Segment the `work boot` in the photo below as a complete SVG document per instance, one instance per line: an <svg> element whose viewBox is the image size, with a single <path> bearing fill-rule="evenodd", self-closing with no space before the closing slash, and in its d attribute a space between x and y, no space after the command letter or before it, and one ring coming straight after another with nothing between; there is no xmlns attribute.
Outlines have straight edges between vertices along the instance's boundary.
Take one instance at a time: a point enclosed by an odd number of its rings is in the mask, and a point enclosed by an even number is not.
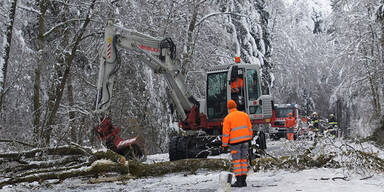
<svg viewBox="0 0 384 192"><path fill-rule="evenodd" d="M245 187L247 186L246 179L247 175L243 175L241 176L242 178L242 186Z"/></svg>
<svg viewBox="0 0 384 192"><path fill-rule="evenodd" d="M243 176L236 176L236 182L235 183L230 186L232 187L242 187L243 186L242 177Z"/></svg>

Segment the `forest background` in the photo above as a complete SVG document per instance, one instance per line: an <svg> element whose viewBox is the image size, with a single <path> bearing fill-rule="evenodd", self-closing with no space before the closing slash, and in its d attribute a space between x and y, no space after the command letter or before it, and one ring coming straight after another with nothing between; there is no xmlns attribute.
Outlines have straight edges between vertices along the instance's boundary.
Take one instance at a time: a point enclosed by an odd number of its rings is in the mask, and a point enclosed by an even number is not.
<svg viewBox="0 0 384 192"><path fill-rule="evenodd" d="M171 37L177 46L177 63L187 78L186 85L196 98L205 98L205 82L200 73L212 66L233 63L233 57L240 55L244 63L259 64L262 69L263 93L272 95L277 103L298 103L308 115L315 110L325 119L331 112L336 114L345 133L351 137L369 137L384 144L383 108L384 84L384 2L380 0L332 0L327 3L317 0L266 1L262 0L159 0L138 1L119 0L107 1L85 0L6 0L0 2L0 42L2 54L0 60L0 150L20 150L27 146L54 146L73 142L83 145L99 145L92 129L97 123L94 113L100 47L103 42L104 27L108 19L114 19L116 23L130 29L156 37ZM146 139L146 151L150 154L167 152L169 137L177 133L177 117L163 77L152 72L137 53L127 50L121 50L122 66L117 75L111 111L114 124L121 128L121 137L128 138L141 133Z"/></svg>

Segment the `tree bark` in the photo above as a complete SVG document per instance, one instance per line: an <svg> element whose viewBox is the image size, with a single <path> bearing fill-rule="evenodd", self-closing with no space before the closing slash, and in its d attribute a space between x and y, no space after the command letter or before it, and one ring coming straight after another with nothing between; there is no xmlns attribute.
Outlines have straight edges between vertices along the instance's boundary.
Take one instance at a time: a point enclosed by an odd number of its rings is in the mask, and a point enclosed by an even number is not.
<svg viewBox="0 0 384 192"><path fill-rule="evenodd" d="M67 93L67 94L69 106L69 113L68 111L69 119L69 125L71 136L71 141L73 142L77 142L77 127L75 123L75 111L74 113L71 109L73 108L74 104L73 88L72 81L72 75L70 72L68 75Z"/></svg>
<svg viewBox="0 0 384 192"><path fill-rule="evenodd" d="M43 180L56 179L63 180L69 178L83 176L96 176L101 173L116 172L122 174L127 174L129 169L125 166L121 164L112 162L100 161L95 161L91 166L87 167L86 168L82 167L78 169L74 169L69 171L57 172L51 172L47 173L30 175L23 177L17 177L8 179L4 181L0 182L0 189L6 185L10 185L23 182L32 182L37 181L42 182Z"/></svg>
<svg viewBox="0 0 384 192"><path fill-rule="evenodd" d="M67 95L69 107L68 115L69 117L69 122L70 136L71 142L77 142L77 128L75 122L75 112L72 111L75 102L74 101L74 97L72 81L72 75L70 72L68 75L67 91ZM64 48L68 46L69 39L70 33L69 35L69 30L65 30L64 33L64 38L62 44L61 42L61 46ZM68 5L65 5L66 14L70 12ZM67 17L64 13L63 23L65 23L66 20L67 22ZM62 58L57 58L62 62L59 62L64 64L64 60ZM64 24L63 27L66 28L68 24ZM62 53L58 53L59 57L63 54ZM65 2L69 4L68 0Z"/></svg>
<svg viewBox="0 0 384 192"><path fill-rule="evenodd" d="M66 56L66 64L64 73L59 85L56 88L56 94L53 106L50 111L46 124L44 125L45 129L44 133L45 145L49 145L51 137L52 129L51 125L53 125L55 117L60 105L64 90L66 84L70 73L72 64L81 40L90 21L90 18L92 14L94 6L95 6L96 0L93 0L91 3L87 13L86 18L81 28L77 34L79 34L72 40L74 41L70 44L74 44L71 50L71 53Z"/></svg>
<svg viewBox="0 0 384 192"><path fill-rule="evenodd" d="M0 139L0 142L11 143L17 143L25 146L32 147L36 147L35 145L28 143L16 140L10 139Z"/></svg>
<svg viewBox="0 0 384 192"><path fill-rule="evenodd" d="M45 16L47 8L46 6L47 6L46 0L40 0L40 4L39 25L38 46L38 60L37 65L34 71L35 76L34 79L34 83L33 104L33 108L34 112L33 117L33 136L36 143L40 143L40 130L41 126L40 122L41 114L40 91L41 87L41 73L42 67L44 64L44 57L45 39L44 35L45 31Z"/></svg>
<svg viewBox="0 0 384 192"><path fill-rule="evenodd" d="M51 148L39 148L27 151L19 152L6 153L0 154L0 158L8 159L13 160L17 160L23 158L31 158L36 157L40 155L61 155L59 156L68 155L89 155L90 151L86 151L83 149L77 147L71 146L59 146L61 147Z"/></svg>
<svg viewBox="0 0 384 192"><path fill-rule="evenodd" d="M135 161L128 161L129 169L130 173L135 176L139 177L154 176L159 176L171 173L187 171L194 173L199 169L205 169L214 171L221 170L231 170L231 162L226 159L185 159L183 160L173 161L156 163L152 164L145 164Z"/></svg>
<svg viewBox="0 0 384 192"><path fill-rule="evenodd" d="M182 70L183 74L186 74L188 69L191 67L189 66L192 61L193 39L193 35L195 28L195 27L197 20L197 15L198 17L200 3L197 2L197 0L194 0L193 3L193 12L187 30L185 46L185 49L183 55L183 65Z"/></svg>
<svg viewBox="0 0 384 192"><path fill-rule="evenodd" d="M0 113L2 112L3 104L7 88L6 89L7 70L9 62L10 52L11 47L13 30L15 18L16 14L17 0L13 0L10 7L9 14L8 22L6 23L7 27L5 35L6 37L6 42L3 42L4 46L2 52L2 57L0 60L1 73L0 78Z"/></svg>

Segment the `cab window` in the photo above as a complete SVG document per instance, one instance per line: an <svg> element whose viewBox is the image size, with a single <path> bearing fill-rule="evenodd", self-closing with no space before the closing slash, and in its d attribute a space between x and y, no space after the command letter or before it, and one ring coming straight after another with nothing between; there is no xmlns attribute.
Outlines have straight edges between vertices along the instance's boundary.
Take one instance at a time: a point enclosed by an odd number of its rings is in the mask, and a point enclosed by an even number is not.
<svg viewBox="0 0 384 192"><path fill-rule="evenodd" d="M218 73L208 74L207 79L207 105L208 119L211 119L222 118L226 116L227 112L226 104L227 100L226 92L227 88L227 72L220 72L222 73Z"/></svg>
<svg viewBox="0 0 384 192"><path fill-rule="evenodd" d="M259 86L257 70L255 69L249 69L251 70L247 70L247 80L248 92L249 100L256 100L260 95L260 88Z"/></svg>

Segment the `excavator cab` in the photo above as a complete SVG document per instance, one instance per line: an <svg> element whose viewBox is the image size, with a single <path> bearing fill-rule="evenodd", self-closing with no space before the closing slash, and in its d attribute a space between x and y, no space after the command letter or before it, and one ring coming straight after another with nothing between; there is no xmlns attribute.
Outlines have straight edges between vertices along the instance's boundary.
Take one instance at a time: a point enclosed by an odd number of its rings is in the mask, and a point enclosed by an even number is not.
<svg viewBox="0 0 384 192"><path fill-rule="evenodd" d="M209 122L214 121L222 121L223 119L228 113L226 106L227 100L233 99L238 104L238 110L248 113L254 124L265 124L269 123L272 116L272 97L268 95L261 95L261 86L259 72L259 67L256 65L251 65L238 64L234 65L228 65L215 67L208 71L207 76L207 87L206 89L207 95L206 99L207 111L199 111L206 114Z"/></svg>

